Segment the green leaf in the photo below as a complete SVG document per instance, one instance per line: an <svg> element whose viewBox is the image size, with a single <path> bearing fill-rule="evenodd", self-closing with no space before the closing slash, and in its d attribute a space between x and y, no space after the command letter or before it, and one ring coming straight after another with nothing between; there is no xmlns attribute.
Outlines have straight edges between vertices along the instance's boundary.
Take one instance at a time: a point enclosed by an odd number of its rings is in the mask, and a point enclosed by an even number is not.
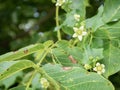
<svg viewBox="0 0 120 90"><path fill-rule="evenodd" d="M1 62L0 65L0 73L2 73L6 70L11 66L12 66L12 65L17 63L17 61L3 61L5 62Z"/></svg>
<svg viewBox="0 0 120 90"><path fill-rule="evenodd" d="M0 56L0 62L7 61L15 60L23 57L38 51L44 48L45 47L41 44L34 44L36 45L31 45L23 48L16 51L7 53Z"/></svg>
<svg viewBox="0 0 120 90"><path fill-rule="evenodd" d="M33 89L36 90L37 88L41 88L40 79L41 76L38 72L33 79L31 84Z"/></svg>
<svg viewBox="0 0 120 90"><path fill-rule="evenodd" d="M96 38L107 39L112 39L119 38L120 36L120 21L117 22L112 24L113 23L107 24L105 25L100 28L99 27L99 31L98 29L94 34L95 39Z"/></svg>
<svg viewBox="0 0 120 90"><path fill-rule="evenodd" d="M82 61L83 64L86 64L91 63L90 59L91 57L96 58L98 57L99 59L103 59L103 48L99 48L98 50L98 48L94 48L86 47L84 51L84 56L83 54L84 57Z"/></svg>
<svg viewBox="0 0 120 90"><path fill-rule="evenodd" d="M71 11L71 12L66 14L66 19L64 21L63 25L67 25L69 27L73 27L76 22L74 18L75 11Z"/></svg>
<svg viewBox="0 0 120 90"><path fill-rule="evenodd" d="M68 51L69 55L71 55L74 59L80 63L81 63L82 57L83 59L83 54L81 49L79 48L81 47L71 47L73 48L69 48Z"/></svg>
<svg viewBox="0 0 120 90"><path fill-rule="evenodd" d="M56 44L57 48L52 49L52 52L57 62L58 60L61 64L69 66L69 65L73 65L72 64L68 57L69 57L69 53L67 52L69 45L68 41L62 40L60 42L59 40Z"/></svg>
<svg viewBox="0 0 120 90"><path fill-rule="evenodd" d="M35 58L35 60L40 60L41 56L45 53L43 52L46 52L46 48L47 49L52 45L53 45L54 42L50 40L47 41L43 44L45 48L42 49L38 51L34 54Z"/></svg>
<svg viewBox="0 0 120 90"><path fill-rule="evenodd" d="M43 44L39 44L41 43L37 44L28 46L18 50L18 51L11 52L4 54L0 56L0 62L6 61L10 61L18 59L33 53L43 50L45 48L47 48L53 44L53 41L50 40L46 42Z"/></svg>
<svg viewBox="0 0 120 90"><path fill-rule="evenodd" d="M89 72L79 67L72 67L72 69L68 70L64 70L63 67L62 67L59 65L54 65L48 64L44 66L44 68L48 74L49 75L57 81L58 81L61 86L61 90L114 90L114 88L110 81L108 81L108 80L104 78L100 75L96 73Z"/></svg>
<svg viewBox="0 0 120 90"><path fill-rule="evenodd" d="M19 86L9 89L12 90L25 90L25 86L21 86L23 85Z"/></svg>
<svg viewBox="0 0 120 90"><path fill-rule="evenodd" d="M75 0L77 1L72 0L68 1L70 0L66 1L66 2L62 7L66 12L75 11L76 11L78 15L79 13L82 19L85 18L86 8L86 7L88 4L88 0Z"/></svg>
<svg viewBox="0 0 120 90"><path fill-rule="evenodd" d="M8 88L16 83L18 83L17 77L21 77L22 79L23 75L23 72L19 72L17 73L12 76L1 81L0 82L1 85L4 85L7 90Z"/></svg>
<svg viewBox="0 0 120 90"><path fill-rule="evenodd" d="M67 66L72 65L72 64L68 57L69 57L69 54L64 51L64 50L57 48L53 49L52 48L52 52L56 60L57 61L58 61L63 65Z"/></svg>
<svg viewBox="0 0 120 90"><path fill-rule="evenodd" d="M114 21L116 18L116 20L120 19L120 0L105 0L104 8L103 17L103 21L106 23L112 21Z"/></svg>
<svg viewBox="0 0 120 90"><path fill-rule="evenodd" d="M62 41L58 41L56 44L57 47L64 50L67 50L70 45L68 41L66 40L60 40Z"/></svg>
<svg viewBox="0 0 120 90"><path fill-rule="evenodd" d="M113 22L105 25L100 28L101 29L120 29L120 21L115 22L113 24Z"/></svg>
<svg viewBox="0 0 120 90"><path fill-rule="evenodd" d="M91 48L88 46L86 47L84 51L79 48L81 47L75 47L69 44L70 43L64 40L57 42L57 47L59 48L53 49L53 53L56 57L62 64L67 66L70 65L70 66L73 65L73 62L71 62L71 58L72 58L72 61L76 61L80 64L82 65L85 64L91 63L90 58L91 57L95 58L99 58L100 59L98 60L103 59L103 48ZM69 57L70 56L71 56L73 57Z"/></svg>
<svg viewBox="0 0 120 90"><path fill-rule="evenodd" d="M47 48L54 44L55 43L51 40L47 40L49 41L44 42L44 44L43 44L45 48Z"/></svg>
<svg viewBox="0 0 120 90"><path fill-rule="evenodd" d="M116 72L120 71L120 49L116 47L114 47L110 42L109 44L105 46L107 47L104 51L104 58L103 62L105 65L105 70L106 70L104 75L107 77L111 75L116 73Z"/></svg>
<svg viewBox="0 0 120 90"><path fill-rule="evenodd" d="M36 66L35 65L32 61L28 60L23 60L19 61L15 61L13 62L17 62L11 66L5 71L2 73L0 73L0 80L2 80L9 77L18 72L22 70L28 68Z"/></svg>
<svg viewBox="0 0 120 90"><path fill-rule="evenodd" d="M95 48L102 48L103 46L103 40L99 38L94 38L92 41L92 47Z"/></svg>
<svg viewBox="0 0 120 90"><path fill-rule="evenodd" d="M83 58L81 51L82 50L78 47L75 47L71 45L68 41L62 40L60 42L59 40L56 44L57 48L54 48L52 51L54 55L56 58L56 60L57 58L60 63L61 61L61 64L67 66L71 66L72 65L73 67L73 63L75 65L77 65L77 63L81 62L82 56Z"/></svg>
<svg viewBox="0 0 120 90"><path fill-rule="evenodd" d="M69 35L72 35L74 33L73 28L76 22L74 18L74 15L75 11L72 11L66 14L66 18L61 26L63 31L65 31L63 32Z"/></svg>
<svg viewBox="0 0 120 90"><path fill-rule="evenodd" d="M98 10L98 14L92 17L93 18L86 19L86 28L92 28L93 31L96 31L100 26L104 25L104 22L102 20L102 16L101 18L103 11L103 6L100 6Z"/></svg>
<svg viewBox="0 0 120 90"><path fill-rule="evenodd" d="M62 40L58 42L57 43L58 48L60 48L66 52L69 54L67 55L70 55L75 59L78 61L82 60L80 59L83 58L82 49L81 51L80 47L76 47L71 45L70 42L63 40ZM78 52L79 52L79 53L78 54Z"/></svg>
<svg viewBox="0 0 120 90"><path fill-rule="evenodd" d="M27 87L21 85L10 89L8 90L26 90L26 88ZM29 88L27 90L33 90L35 89Z"/></svg>

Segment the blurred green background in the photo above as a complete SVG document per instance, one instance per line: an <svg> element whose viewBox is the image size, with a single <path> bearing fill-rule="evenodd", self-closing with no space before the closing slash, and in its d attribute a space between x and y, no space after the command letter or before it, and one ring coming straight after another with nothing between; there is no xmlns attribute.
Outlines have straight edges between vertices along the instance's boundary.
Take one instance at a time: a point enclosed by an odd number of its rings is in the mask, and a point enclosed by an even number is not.
<svg viewBox="0 0 120 90"><path fill-rule="evenodd" d="M38 42L43 42L50 39L56 41L57 37L56 36L56 32L54 31L55 23L55 5L53 2L56 0L0 0L0 55L7 52L12 50L13 51L25 46ZM91 7L88 7L86 8L87 12L87 16L85 17L91 17L97 13L97 9L103 2L103 0L90 0ZM61 8L60 13L60 15L64 14L64 12ZM64 38L65 38L65 34L62 34Z"/></svg>
<svg viewBox="0 0 120 90"><path fill-rule="evenodd" d="M50 1L52 0L0 0L0 54L2 54L9 51L14 50L15 50L22 47L30 44L33 43L46 41L48 39L53 39L54 35L55 35L53 31L55 24L55 5Z"/></svg>

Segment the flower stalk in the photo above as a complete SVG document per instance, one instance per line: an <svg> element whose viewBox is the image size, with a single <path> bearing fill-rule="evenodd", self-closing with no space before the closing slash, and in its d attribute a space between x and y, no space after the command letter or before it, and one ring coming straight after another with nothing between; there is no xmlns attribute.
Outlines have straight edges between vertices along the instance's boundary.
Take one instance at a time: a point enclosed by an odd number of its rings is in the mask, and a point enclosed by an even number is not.
<svg viewBox="0 0 120 90"><path fill-rule="evenodd" d="M59 6L56 6L56 26L59 27ZM59 30L58 28L57 33L58 40L61 40L61 36L60 29Z"/></svg>

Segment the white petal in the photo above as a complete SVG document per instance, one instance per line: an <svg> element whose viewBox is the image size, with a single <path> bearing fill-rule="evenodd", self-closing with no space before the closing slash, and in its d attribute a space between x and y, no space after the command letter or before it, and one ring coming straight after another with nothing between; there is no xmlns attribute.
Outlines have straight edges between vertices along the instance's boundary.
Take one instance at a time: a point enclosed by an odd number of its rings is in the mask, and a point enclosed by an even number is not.
<svg viewBox="0 0 120 90"><path fill-rule="evenodd" d="M66 0L63 0L63 4L65 1Z"/></svg>
<svg viewBox="0 0 120 90"><path fill-rule="evenodd" d="M82 40L82 36L80 35L79 34L78 38L81 42Z"/></svg>
<svg viewBox="0 0 120 90"><path fill-rule="evenodd" d="M106 72L105 71L105 69L102 69L102 73Z"/></svg>
<svg viewBox="0 0 120 90"><path fill-rule="evenodd" d="M95 68L93 68L94 71L98 71L97 70L96 66Z"/></svg>
<svg viewBox="0 0 120 90"><path fill-rule="evenodd" d="M98 74L102 74L102 72L101 71L97 71Z"/></svg>
<svg viewBox="0 0 120 90"><path fill-rule="evenodd" d="M100 65L104 68L106 66L103 64Z"/></svg>
<svg viewBox="0 0 120 90"><path fill-rule="evenodd" d="M57 0L56 6L61 6L64 2L65 4L65 0Z"/></svg>
<svg viewBox="0 0 120 90"><path fill-rule="evenodd" d="M75 32L72 37L77 37L77 34Z"/></svg>
<svg viewBox="0 0 120 90"><path fill-rule="evenodd" d="M79 29L83 31L84 30L84 26L81 26Z"/></svg>
<svg viewBox="0 0 120 90"><path fill-rule="evenodd" d="M83 37L84 36L88 33L84 31L82 33Z"/></svg>
<svg viewBox="0 0 120 90"><path fill-rule="evenodd" d="M58 3L56 3L56 6L62 6Z"/></svg>
<svg viewBox="0 0 120 90"><path fill-rule="evenodd" d="M78 28L74 27L73 28L74 32L78 31Z"/></svg>
<svg viewBox="0 0 120 90"><path fill-rule="evenodd" d="M101 63L96 63L96 66L99 66L100 64Z"/></svg>

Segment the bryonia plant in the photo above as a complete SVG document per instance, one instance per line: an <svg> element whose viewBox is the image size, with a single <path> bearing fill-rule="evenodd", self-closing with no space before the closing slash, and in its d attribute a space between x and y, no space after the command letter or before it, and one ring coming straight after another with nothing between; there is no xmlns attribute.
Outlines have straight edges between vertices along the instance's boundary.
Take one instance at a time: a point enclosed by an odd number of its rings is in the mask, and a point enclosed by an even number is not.
<svg viewBox="0 0 120 90"><path fill-rule="evenodd" d="M29 72L26 72L23 79L18 86L10 90L35 90L38 88L41 90L97 90L115 90L115 86L110 82L108 78L112 75L120 71L120 0L105 0L104 4L99 7L97 14L90 18L86 18L86 7L90 7L88 0L57 0L55 4L56 8L56 26L55 30L57 33L58 41L54 42L51 40L49 40L44 43L38 43L25 47L14 52L10 52L0 56L0 78L1 82L3 82L12 76L12 78L16 78L18 76L22 73L24 69L30 68ZM64 14L65 18L59 17L59 8L63 9L66 13ZM70 37L69 40L63 40L61 32L65 34ZM27 56L31 54L34 56L34 60L28 60Z"/></svg>

